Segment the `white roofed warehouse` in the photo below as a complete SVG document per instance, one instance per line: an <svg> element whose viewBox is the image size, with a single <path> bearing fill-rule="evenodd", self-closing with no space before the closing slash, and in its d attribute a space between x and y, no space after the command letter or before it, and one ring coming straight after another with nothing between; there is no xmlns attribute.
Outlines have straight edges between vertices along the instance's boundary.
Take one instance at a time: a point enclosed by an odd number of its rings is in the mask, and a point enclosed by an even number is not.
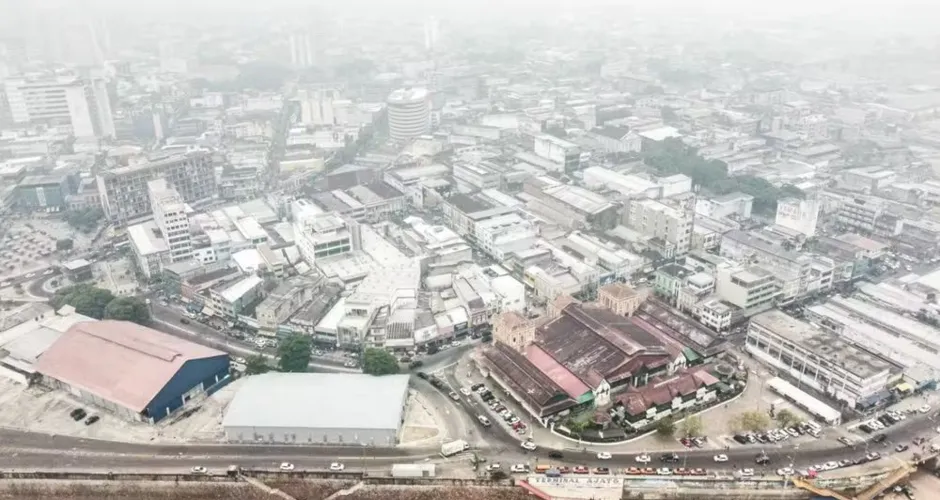
<svg viewBox="0 0 940 500"><path fill-rule="evenodd" d="M268 373L247 378L228 407L222 422L227 441L243 442L350 445L390 447L398 444L408 395L408 375L375 376L359 374L296 373Z"/></svg>

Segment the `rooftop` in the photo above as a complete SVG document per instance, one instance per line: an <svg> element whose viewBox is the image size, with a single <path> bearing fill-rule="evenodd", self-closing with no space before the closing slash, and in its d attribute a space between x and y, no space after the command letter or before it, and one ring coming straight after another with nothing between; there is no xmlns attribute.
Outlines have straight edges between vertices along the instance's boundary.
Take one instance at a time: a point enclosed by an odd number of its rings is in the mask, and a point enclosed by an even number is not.
<svg viewBox="0 0 940 500"><path fill-rule="evenodd" d="M500 343L489 346L485 346L482 352L483 359L490 368L504 384L508 385L513 392L521 397L534 409L545 415L553 414L576 405L575 401L566 394L563 389L544 373L538 369L524 356L518 352Z"/></svg>
<svg viewBox="0 0 940 500"><path fill-rule="evenodd" d="M36 371L107 400L141 413L183 366L189 360L227 356L224 352L199 345L131 322L106 320L81 322L71 326L36 362Z"/></svg>
<svg viewBox="0 0 940 500"><path fill-rule="evenodd" d="M804 350L815 354L820 359L837 366L864 380L894 367L891 363L874 353L846 340L844 337L824 331L810 324L796 319L778 310L774 309L751 317L751 324L756 325L798 346Z"/></svg>
<svg viewBox="0 0 940 500"><path fill-rule="evenodd" d="M254 274L241 280L221 291L220 295L228 302L233 303L238 301L243 296L263 283L263 279Z"/></svg>
<svg viewBox="0 0 940 500"><path fill-rule="evenodd" d="M370 429L398 429L401 424L409 380L409 375L388 375L379 377L362 374L296 373L267 373L249 377L245 380L227 409L223 419L223 427L276 428Z"/></svg>

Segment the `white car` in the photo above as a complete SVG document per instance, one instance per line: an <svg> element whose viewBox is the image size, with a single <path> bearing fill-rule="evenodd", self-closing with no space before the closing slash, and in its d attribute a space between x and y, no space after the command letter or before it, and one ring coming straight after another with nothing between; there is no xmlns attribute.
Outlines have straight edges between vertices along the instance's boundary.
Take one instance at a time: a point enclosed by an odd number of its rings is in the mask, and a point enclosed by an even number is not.
<svg viewBox="0 0 940 500"><path fill-rule="evenodd" d="M744 468L746 469L741 469L740 474L740 476L745 477L750 477L754 475L754 470L750 468Z"/></svg>
<svg viewBox="0 0 940 500"><path fill-rule="evenodd" d="M49 275L53 273L55 271L52 269L48 269L42 273L44 274L42 275Z"/></svg>
<svg viewBox="0 0 940 500"><path fill-rule="evenodd" d="M280 464L279 469L282 471L292 471L296 468L295 467L292 463L285 462Z"/></svg>
<svg viewBox="0 0 940 500"><path fill-rule="evenodd" d="M494 464L489 464L486 468L487 471L491 472L501 470L501 465L498 463L492 463Z"/></svg>
<svg viewBox="0 0 940 500"><path fill-rule="evenodd" d="M831 462L826 462L822 467L824 471L839 469L839 463L834 461L829 461Z"/></svg>
<svg viewBox="0 0 940 500"><path fill-rule="evenodd" d="M35 273L29 273L25 275L25 278L29 279L35 276Z"/></svg>
<svg viewBox="0 0 940 500"><path fill-rule="evenodd" d="M345 469L345 465L341 463L331 463L330 467L330 471L344 471Z"/></svg>
<svg viewBox="0 0 940 500"><path fill-rule="evenodd" d="M637 463L641 463L646 464L651 462L651 460L650 456L646 454L641 454L643 455L638 455L634 458Z"/></svg>
<svg viewBox="0 0 940 500"><path fill-rule="evenodd" d="M597 455L597 459L602 460L609 460L613 457L612 456L609 452L598 452Z"/></svg>
<svg viewBox="0 0 940 500"><path fill-rule="evenodd" d="M524 441L521 443L521 447L529 451L534 451L537 449L537 445L534 442L530 441Z"/></svg>
<svg viewBox="0 0 940 500"><path fill-rule="evenodd" d="M657 470L657 474L660 475L672 475L672 470L668 468L660 468L658 469Z"/></svg>
<svg viewBox="0 0 940 500"><path fill-rule="evenodd" d="M207 468L203 466L196 466L192 467L191 472L194 474L207 474Z"/></svg>
<svg viewBox="0 0 940 500"><path fill-rule="evenodd" d="M724 454L718 454L720 455L715 455L713 458L714 462L720 463L727 462L728 460L728 456Z"/></svg>
<svg viewBox="0 0 940 500"><path fill-rule="evenodd" d="M786 467L779 469L776 471L777 475L782 476L791 476L794 474L794 470L789 467Z"/></svg>
<svg viewBox="0 0 940 500"><path fill-rule="evenodd" d="M529 468L528 465L524 464L513 464L510 469L512 473L525 473L529 472Z"/></svg>
<svg viewBox="0 0 940 500"><path fill-rule="evenodd" d="M473 393L472 392L469 388L464 387L460 389L460 393L464 395L465 396L469 396Z"/></svg>
<svg viewBox="0 0 940 500"><path fill-rule="evenodd" d="M919 408L919 412L923 414L923 413L927 413L931 410L931 406L926 404Z"/></svg>

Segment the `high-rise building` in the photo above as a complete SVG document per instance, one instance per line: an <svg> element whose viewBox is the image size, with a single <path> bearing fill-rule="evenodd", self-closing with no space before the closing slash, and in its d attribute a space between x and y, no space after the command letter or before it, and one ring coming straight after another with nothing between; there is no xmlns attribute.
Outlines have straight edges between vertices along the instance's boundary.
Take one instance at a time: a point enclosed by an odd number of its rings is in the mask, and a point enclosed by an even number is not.
<svg viewBox="0 0 940 500"><path fill-rule="evenodd" d="M428 17L424 23L424 42L426 51L430 52L434 52L438 46L440 27L439 20L434 17Z"/></svg>
<svg viewBox="0 0 940 500"><path fill-rule="evenodd" d="M99 174L97 180L105 214L113 223L124 224L131 220L149 214L152 209L149 197L148 182L155 179L164 178L172 185L186 203L191 203L211 199L216 195L217 187L214 169L210 153L206 151L195 151L189 153L176 155L135 165L113 169Z"/></svg>
<svg viewBox="0 0 940 500"><path fill-rule="evenodd" d="M185 204L181 195L176 190L169 186L164 178L148 181L148 193L155 222L161 233L167 245L169 253L169 261L173 263L183 261L192 258L193 252L189 222Z"/></svg>
<svg viewBox="0 0 940 500"><path fill-rule="evenodd" d="M306 30L298 30L291 33L289 38L290 54L290 59L292 67L296 69L301 69L310 67L316 65L316 49L313 38L310 32Z"/></svg>
<svg viewBox="0 0 940 500"><path fill-rule="evenodd" d="M409 88L392 91L387 100L387 113L390 139L397 141L405 141L429 133L431 123L430 119L431 105L428 91L423 88Z"/></svg>
<svg viewBox="0 0 940 500"><path fill-rule="evenodd" d="M115 128L106 84L103 79L93 77L57 76L36 78L16 78L5 80L4 85L10 115L13 122L18 124L41 123L62 126L70 126L75 137L82 138L96 137L102 138L115 136Z"/></svg>

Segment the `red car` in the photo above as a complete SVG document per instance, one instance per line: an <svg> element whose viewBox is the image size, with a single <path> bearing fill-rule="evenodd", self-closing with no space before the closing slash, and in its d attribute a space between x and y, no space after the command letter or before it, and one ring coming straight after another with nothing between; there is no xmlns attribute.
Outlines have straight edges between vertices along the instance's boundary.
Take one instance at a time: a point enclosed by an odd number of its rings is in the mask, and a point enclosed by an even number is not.
<svg viewBox="0 0 940 500"><path fill-rule="evenodd" d="M657 475L657 473L655 469L654 468L646 467L647 468L643 468L641 474L646 475Z"/></svg>
<svg viewBox="0 0 940 500"><path fill-rule="evenodd" d="M571 472L570 468L566 466L561 466L556 468L560 474L567 474Z"/></svg>
<svg viewBox="0 0 940 500"><path fill-rule="evenodd" d="M706 471L700 468L696 468L691 470L691 474L699 476L706 475Z"/></svg>
<svg viewBox="0 0 940 500"><path fill-rule="evenodd" d="M572 471L576 474L588 474L591 472L590 471L587 467L583 466L576 466Z"/></svg>
<svg viewBox="0 0 940 500"><path fill-rule="evenodd" d="M624 470L624 474L631 475L638 475L642 473L642 470L638 468L634 467L630 467L625 469Z"/></svg>

